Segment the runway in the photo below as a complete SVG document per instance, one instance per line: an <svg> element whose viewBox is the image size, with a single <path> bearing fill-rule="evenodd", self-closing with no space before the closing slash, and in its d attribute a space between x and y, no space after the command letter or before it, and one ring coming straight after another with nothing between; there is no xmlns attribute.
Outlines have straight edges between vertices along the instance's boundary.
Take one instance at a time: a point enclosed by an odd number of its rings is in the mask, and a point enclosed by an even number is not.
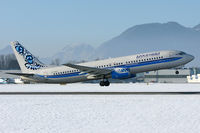
<svg viewBox="0 0 200 133"><path fill-rule="evenodd" d="M107 87L99 87L98 85L94 84L73 84L65 86L45 84L31 84L29 85L4 85L0 86L0 95L200 95L200 93L199 84L148 84L150 85L144 84L112 84L111 86Z"/></svg>
<svg viewBox="0 0 200 133"><path fill-rule="evenodd" d="M0 92L0 95L200 95L200 91L196 91L192 92L192 91L190 92Z"/></svg>

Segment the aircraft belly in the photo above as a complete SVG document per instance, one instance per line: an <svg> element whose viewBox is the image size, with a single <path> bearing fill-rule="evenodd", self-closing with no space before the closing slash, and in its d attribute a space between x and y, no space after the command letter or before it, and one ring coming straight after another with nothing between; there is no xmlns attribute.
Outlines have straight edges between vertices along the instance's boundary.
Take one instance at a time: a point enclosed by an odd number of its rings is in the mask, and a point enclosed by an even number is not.
<svg viewBox="0 0 200 133"><path fill-rule="evenodd" d="M50 82L53 83L51 82L56 83L71 83L80 82L88 80L86 76L76 76L74 77L70 77L56 78L49 79L48 82Z"/></svg>
<svg viewBox="0 0 200 133"><path fill-rule="evenodd" d="M39 79L35 78L22 77L23 80L26 81L32 82L45 83L50 83L55 84L59 83L57 84L62 83L73 83L86 81L91 80L95 80L93 79L88 79L87 76L83 75L79 76L68 77L56 78L45 78L41 79L43 78Z"/></svg>

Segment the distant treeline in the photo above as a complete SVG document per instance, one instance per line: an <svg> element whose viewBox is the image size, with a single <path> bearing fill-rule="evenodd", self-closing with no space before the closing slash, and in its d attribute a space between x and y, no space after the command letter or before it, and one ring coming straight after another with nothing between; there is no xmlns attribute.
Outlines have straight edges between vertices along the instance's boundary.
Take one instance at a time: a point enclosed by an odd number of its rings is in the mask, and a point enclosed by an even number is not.
<svg viewBox="0 0 200 133"><path fill-rule="evenodd" d="M13 55L15 54L10 54L8 55L0 55L0 70L12 70L10 69L15 70L19 70L20 68L15 56Z"/></svg>

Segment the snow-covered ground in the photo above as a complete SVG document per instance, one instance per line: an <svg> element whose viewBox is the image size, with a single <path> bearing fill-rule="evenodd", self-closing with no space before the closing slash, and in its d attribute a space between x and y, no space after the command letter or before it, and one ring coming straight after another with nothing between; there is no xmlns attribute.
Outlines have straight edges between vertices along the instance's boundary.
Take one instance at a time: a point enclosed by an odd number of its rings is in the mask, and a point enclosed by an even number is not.
<svg viewBox="0 0 200 133"><path fill-rule="evenodd" d="M0 133L69 133L127 133L199 133L200 129L200 95L123 95L61 95L46 96L38 95L39 96L29 95L24 96L20 95L2 95L0 98ZM62 85L0 85L0 92L11 91L88 91L163 91L200 91L200 84L149 84L151 85L143 84L113 84L109 87L100 87L96 84L73 84L64 86Z"/></svg>

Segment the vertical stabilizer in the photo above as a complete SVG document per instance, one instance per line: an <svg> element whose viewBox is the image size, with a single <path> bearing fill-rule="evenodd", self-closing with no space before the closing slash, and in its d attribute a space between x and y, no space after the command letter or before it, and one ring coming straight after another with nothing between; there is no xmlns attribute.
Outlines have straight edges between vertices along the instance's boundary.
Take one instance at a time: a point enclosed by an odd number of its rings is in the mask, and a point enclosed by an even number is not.
<svg viewBox="0 0 200 133"><path fill-rule="evenodd" d="M20 44L19 42L15 41L16 42L11 42L11 45L13 50L18 62L22 72L25 73L34 73L40 69L43 69L41 68L46 67L46 65L42 63L33 55Z"/></svg>

